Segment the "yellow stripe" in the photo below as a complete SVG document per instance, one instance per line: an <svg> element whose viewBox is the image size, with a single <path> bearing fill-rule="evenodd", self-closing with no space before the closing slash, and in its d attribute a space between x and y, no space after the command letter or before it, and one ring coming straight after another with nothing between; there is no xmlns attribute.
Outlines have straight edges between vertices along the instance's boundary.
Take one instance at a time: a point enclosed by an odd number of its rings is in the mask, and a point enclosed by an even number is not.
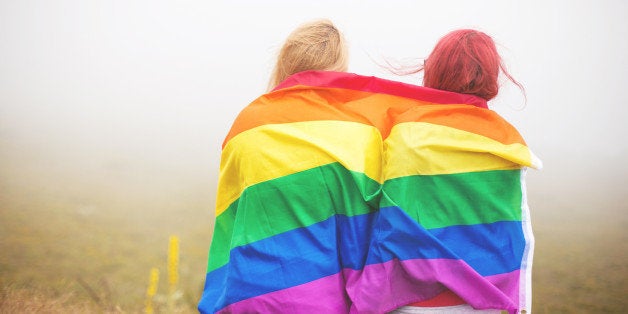
<svg viewBox="0 0 628 314"><path fill-rule="evenodd" d="M532 155L526 146L519 143L505 144L477 134L445 126L421 122L409 122L396 125L384 143L385 160L384 175L384 180L411 175L431 175L520 168L524 166L532 166Z"/></svg>
<svg viewBox="0 0 628 314"><path fill-rule="evenodd" d="M350 170L363 173L381 183L381 174L382 138L377 128L356 122L336 121L310 121L281 124L264 125L240 133L229 141L222 152L216 207L217 216L226 210L229 205L238 198L246 187L262 182L331 163L338 162Z"/></svg>

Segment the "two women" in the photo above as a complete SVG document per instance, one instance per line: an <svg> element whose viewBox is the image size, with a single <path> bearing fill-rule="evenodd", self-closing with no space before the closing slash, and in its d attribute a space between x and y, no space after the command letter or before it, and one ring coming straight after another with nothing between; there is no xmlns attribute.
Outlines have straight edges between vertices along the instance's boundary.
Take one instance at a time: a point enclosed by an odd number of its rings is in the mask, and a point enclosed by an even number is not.
<svg viewBox="0 0 628 314"><path fill-rule="evenodd" d="M238 116L224 142L216 210L216 222L209 259L205 289L199 305L200 312L380 313L392 311L422 311L429 307L445 307L446 311L501 310L516 311L529 308L527 290L532 241L522 185L524 168L539 166L518 132L485 105L495 94L500 63L498 55L479 59L472 54L495 46L474 44L488 36L475 31L431 54L425 65L426 87L432 80L439 83L428 88L341 72L346 70L346 49L339 31L328 21L318 21L295 30L283 47L269 86L274 90L252 102ZM460 73L461 62L469 64L470 75ZM463 52L452 53L463 44Z"/></svg>

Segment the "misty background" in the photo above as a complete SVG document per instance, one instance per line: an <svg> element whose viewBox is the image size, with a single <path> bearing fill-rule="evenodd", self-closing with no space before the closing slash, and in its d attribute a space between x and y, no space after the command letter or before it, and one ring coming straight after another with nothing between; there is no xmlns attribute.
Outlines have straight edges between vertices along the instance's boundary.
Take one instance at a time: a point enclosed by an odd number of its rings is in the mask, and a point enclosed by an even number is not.
<svg viewBox="0 0 628 314"><path fill-rule="evenodd" d="M584 254L598 257L580 262L592 264L608 255L616 282L595 289L626 291L626 234L621 226L626 224L628 169L625 158L628 148L626 88L628 73L628 2L617 0L595 1L401 1L224 1L72 1L0 0L0 226L5 230L31 224L28 215L57 218L61 229L65 220L101 217L130 225L128 234L138 238L151 236L132 230L148 230L161 240L169 234L194 230L200 252L192 257L204 265L211 234L221 143L237 113L265 91L275 56L287 35L298 25L315 18L330 18L344 34L350 47L350 72L421 85L421 75L397 77L377 64L420 64L443 34L458 28L475 28L492 35L512 76L524 85L526 96L505 79L499 96L488 105L516 126L544 165L544 169L528 171L528 192L537 241L536 273L543 277L534 283L551 283L554 277L572 276L572 271L544 273L549 267L541 252L552 251L577 238L580 248L556 257L558 264ZM12 245L5 237L0 269L4 281L17 280L14 263L24 243ZM598 239L615 240L609 248L593 253ZM204 281L203 268L192 271L200 283ZM29 214L19 221L10 219L18 212ZM598 268L610 272L607 264ZM79 230L81 237L91 231ZM52 201L62 205L47 207Z"/></svg>

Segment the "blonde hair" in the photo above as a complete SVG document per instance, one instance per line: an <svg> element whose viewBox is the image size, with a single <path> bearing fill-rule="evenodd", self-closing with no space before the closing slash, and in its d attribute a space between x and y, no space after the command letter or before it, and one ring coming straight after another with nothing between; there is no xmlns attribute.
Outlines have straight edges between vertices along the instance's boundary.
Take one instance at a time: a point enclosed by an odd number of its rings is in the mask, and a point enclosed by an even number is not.
<svg viewBox="0 0 628 314"><path fill-rule="evenodd" d="M279 53L277 57L277 62L273 70L269 83L268 90L271 90L284 80L289 76L296 73L307 70L315 70L346 71L348 64L348 54L344 39L342 35L332 22L326 19L321 19L302 24L289 35Z"/></svg>

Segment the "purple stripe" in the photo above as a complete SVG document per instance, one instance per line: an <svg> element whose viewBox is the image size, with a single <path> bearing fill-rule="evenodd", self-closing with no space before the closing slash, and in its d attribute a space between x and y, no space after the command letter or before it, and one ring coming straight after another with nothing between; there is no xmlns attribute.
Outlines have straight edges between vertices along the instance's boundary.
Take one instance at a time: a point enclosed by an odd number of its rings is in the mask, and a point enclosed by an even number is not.
<svg viewBox="0 0 628 314"><path fill-rule="evenodd" d="M385 263L368 265L362 270L344 269L343 273L329 276L304 284L240 301L221 309L218 313L236 313L247 312L278 313L282 312L299 313L385 313L408 304L429 299L437 295L447 287L476 309L491 309L514 310L518 303L520 270L508 273L483 277L476 272L462 261L451 259L415 259L405 261L393 260ZM344 290L346 285L348 296Z"/></svg>
<svg viewBox="0 0 628 314"><path fill-rule="evenodd" d="M232 304L220 310L218 313L249 313L253 312L260 313L348 313L350 304L344 290L345 282L341 274L335 274L304 284L240 301Z"/></svg>
<svg viewBox="0 0 628 314"><path fill-rule="evenodd" d="M513 310L517 308L518 296L519 271L487 277L482 277L469 266L460 260L450 259L419 259L400 261L396 259L385 263L368 265L362 270L345 269L344 273L347 283L347 292L353 303L350 313L384 313L413 302L423 301L431 298L442 291L447 287L476 309L490 309Z"/></svg>
<svg viewBox="0 0 628 314"><path fill-rule="evenodd" d="M506 295L515 305L519 305L519 295L520 297L519 289L520 285L519 284L521 277L520 275L521 271L516 269L515 271L507 273L489 276L483 277L488 281L496 287Z"/></svg>

